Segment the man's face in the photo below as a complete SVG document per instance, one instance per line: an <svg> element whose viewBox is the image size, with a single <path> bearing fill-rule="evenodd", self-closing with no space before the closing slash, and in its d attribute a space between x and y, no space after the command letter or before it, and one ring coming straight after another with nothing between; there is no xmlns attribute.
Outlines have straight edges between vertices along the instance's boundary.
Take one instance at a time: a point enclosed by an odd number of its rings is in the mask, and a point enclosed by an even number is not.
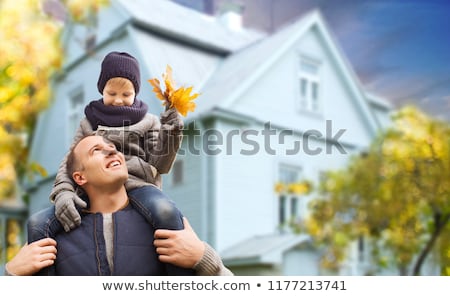
<svg viewBox="0 0 450 296"><path fill-rule="evenodd" d="M83 168L78 170L74 173L74 180L80 185L88 184L95 186L101 186L117 183L124 184L128 177L128 171L123 154L117 151L114 144L106 142L104 138L100 136L90 136L81 140L75 148L74 151L78 163L77 166ZM77 181L81 179L81 183Z"/></svg>

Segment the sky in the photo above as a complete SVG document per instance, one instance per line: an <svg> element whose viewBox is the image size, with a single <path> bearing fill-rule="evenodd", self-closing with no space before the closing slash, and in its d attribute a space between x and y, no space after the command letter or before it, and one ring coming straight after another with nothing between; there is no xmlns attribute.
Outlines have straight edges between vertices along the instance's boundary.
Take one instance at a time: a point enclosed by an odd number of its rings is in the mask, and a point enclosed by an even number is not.
<svg viewBox="0 0 450 296"><path fill-rule="evenodd" d="M435 116L450 120L450 1L446 0L406 0L402 1L337 0L333 1L300 1L309 2L320 7L327 21L334 32L341 47L350 61L366 89L387 98L397 106L413 103Z"/></svg>
<svg viewBox="0 0 450 296"><path fill-rule="evenodd" d="M366 90L385 98L397 107L412 103L431 115L450 121L450 0L245 0L204 0L204 2L214 2L215 8L227 1L244 3L244 25L268 31L273 31L297 19L303 14L315 8L319 8L338 44L353 67Z"/></svg>

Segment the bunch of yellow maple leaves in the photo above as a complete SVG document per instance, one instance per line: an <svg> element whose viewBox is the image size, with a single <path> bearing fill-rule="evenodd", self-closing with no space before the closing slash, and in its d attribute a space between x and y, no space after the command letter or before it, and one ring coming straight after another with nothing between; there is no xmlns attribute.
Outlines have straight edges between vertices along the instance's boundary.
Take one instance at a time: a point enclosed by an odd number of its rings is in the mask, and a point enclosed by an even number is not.
<svg viewBox="0 0 450 296"><path fill-rule="evenodd" d="M172 74L172 69L168 64L166 68L166 73L162 74L165 86L164 93L162 90L160 85L160 81L156 78L150 79L148 80L152 86L157 98L163 101L163 106L166 106L166 108L170 108L174 107L180 114L186 117L188 112L194 112L196 105L193 101L195 99L200 95L197 93L190 94L193 88L192 86L186 88L182 87L176 88L175 85Z"/></svg>

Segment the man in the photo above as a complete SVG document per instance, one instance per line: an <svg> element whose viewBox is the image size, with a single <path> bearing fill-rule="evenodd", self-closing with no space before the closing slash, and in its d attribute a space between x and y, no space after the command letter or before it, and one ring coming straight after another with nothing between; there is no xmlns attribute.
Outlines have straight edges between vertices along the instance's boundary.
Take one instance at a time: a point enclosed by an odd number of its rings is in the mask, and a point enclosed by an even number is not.
<svg viewBox="0 0 450 296"><path fill-rule="evenodd" d="M106 142L101 136L89 136L84 138L75 145L68 158L67 167L75 183L82 188L89 198L89 211L83 214L83 222L80 227L68 233L61 233L56 238L58 248L56 253L56 243L50 239L41 240L25 246L13 260L7 264L6 269L11 274L22 275L35 269L28 267L21 270L17 268L19 262L26 262L25 255L35 254L27 261L34 263L34 268L50 266L56 275L168 275L168 270L165 264L169 263L188 269L193 268L197 275L233 275L230 271L224 267L219 257L209 245L200 241L185 218L185 229L172 231L159 229L155 232L151 225L130 205L124 184L128 177L124 156L116 150L114 144ZM151 242L155 238L153 246Z"/></svg>

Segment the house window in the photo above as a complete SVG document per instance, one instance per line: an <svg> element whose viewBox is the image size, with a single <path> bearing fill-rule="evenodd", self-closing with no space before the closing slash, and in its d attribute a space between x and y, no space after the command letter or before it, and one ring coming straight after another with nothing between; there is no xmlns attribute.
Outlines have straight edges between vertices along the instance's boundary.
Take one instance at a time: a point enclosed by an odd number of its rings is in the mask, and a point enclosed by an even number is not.
<svg viewBox="0 0 450 296"><path fill-rule="evenodd" d="M98 20L97 16L93 11L89 11L86 17L85 26L86 30L85 37L83 43L84 48L87 53L91 53L94 51L97 44L97 36Z"/></svg>
<svg viewBox="0 0 450 296"><path fill-rule="evenodd" d="M298 167L285 164L281 164L279 168L279 181L285 184L294 183L300 180L300 178L301 168Z"/></svg>
<svg viewBox="0 0 450 296"><path fill-rule="evenodd" d="M299 91L300 95L299 104L300 110L318 113L321 111L320 90L319 62L308 58L302 57L300 58L299 73L298 75L299 79Z"/></svg>
<svg viewBox="0 0 450 296"><path fill-rule="evenodd" d="M293 193L291 193L287 190L281 194L278 198L278 221L280 226L284 226L289 225L290 222L295 222L299 217L299 203L298 196ZM278 181L288 187L289 185L300 181L301 175L301 169L300 167L284 164L279 165L279 172Z"/></svg>
<svg viewBox="0 0 450 296"><path fill-rule="evenodd" d="M286 200L287 200L286 196L282 195L279 198L279 224L282 225L286 220Z"/></svg>
<svg viewBox="0 0 450 296"><path fill-rule="evenodd" d="M6 237L5 224L4 220L0 215L0 266L6 262L6 255L5 251L6 247Z"/></svg>
<svg viewBox="0 0 450 296"><path fill-rule="evenodd" d="M290 216L292 217L296 217L298 212L298 198L291 198L290 201Z"/></svg>
<svg viewBox="0 0 450 296"><path fill-rule="evenodd" d="M358 260L361 262L363 262L365 258L364 259L365 251L365 243L363 235L358 238Z"/></svg>
<svg viewBox="0 0 450 296"><path fill-rule="evenodd" d="M172 173L172 185L178 185L183 183L183 162L182 160L178 160L173 164Z"/></svg>
<svg viewBox="0 0 450 296"><path fill-rule="evenodd" d="M75 132L79 125L81 118L84 113L84 92L82 86L79 86L76 90L71 92L69 96L69 108L68 112L69 124L68 129L69 141L71 141L75 133Z"/></svg>
<svg viewBox="0 0 450 296"><path fill-rule="evenodd" d="M85 38L84 47L85 47L85 51L90 53L94 51L96 46L96 37L97 39L95 32L92 33L91 33Z"/></svg>

